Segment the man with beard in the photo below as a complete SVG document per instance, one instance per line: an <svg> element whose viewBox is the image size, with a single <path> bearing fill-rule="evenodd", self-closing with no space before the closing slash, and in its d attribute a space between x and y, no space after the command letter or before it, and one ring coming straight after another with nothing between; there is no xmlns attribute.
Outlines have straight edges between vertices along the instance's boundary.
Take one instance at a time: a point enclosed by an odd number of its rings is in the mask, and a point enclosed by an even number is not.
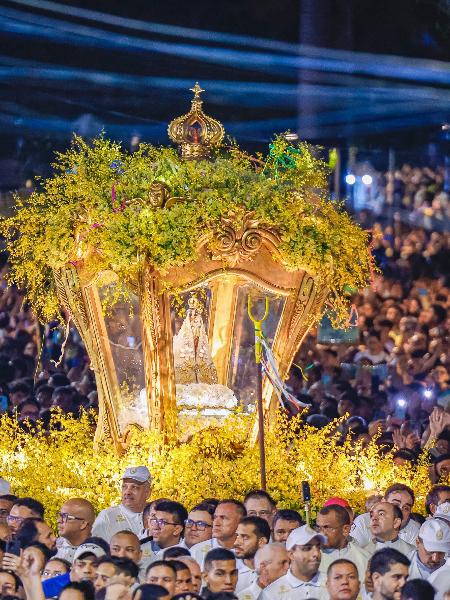
<svg viewBox="0 0 450 600"><path fill-rule="evenodd" d="M400 600L401 595L401 591L408 577L408 570L410 562L403 553L391 548L385 548L376 552L372 557L369 564L369 573L373 587L372 600Z"/></svg>
<svg viewBox="0 0 450 600"><path fill-rule="evenodd" d="M236 530L236 539L234 545L234 549L235 555L238 560L237 563L239 574L236 590L238 593L251 585L251 584L256 577L254 559L257 550L269 542L271 533L270 527L267 520L263 518L255 516L251 516L242 518Z"/></svg>
<svg viewBox="0 0 450 600"><path fill-rule="evenodd" d="M424 522L421 527L419 533L416 543L417 550L411 558L411 563L409 571L409 579L419 578L428 580L432 573L441 567L445 562L445 555L450 552L450 524L448 525L441 519L436 519L432 518Z"/></svg>
<svg viewBox="0 0 450 600"><path fill-rule="evenodd" d="M150 494L151 478L149 470L146 466L139 466L126 469L122 479L122 501L119 506L115 506L102 510L93 524L92 533L95 536L101 537L109 543L113 535L119 531L126 530L132 531L139 537L143 532L143 518L142 514L147 500Z"/></svg>
<svg viewBox="0 0 450 600"><path fill-rule="evenodd" d="M321 572L327 573L330 565L339 559L345 559L356 565L359 575L360 582L364 581L368 562L370 555L367 551L359 547L356 543L349 539L350 527L350 517L347 509L339 505L335 505L331 504L321 509L318 514L316 520L316 529L326 537L327 541L322 551L322 556L320 568Z"/></svg>

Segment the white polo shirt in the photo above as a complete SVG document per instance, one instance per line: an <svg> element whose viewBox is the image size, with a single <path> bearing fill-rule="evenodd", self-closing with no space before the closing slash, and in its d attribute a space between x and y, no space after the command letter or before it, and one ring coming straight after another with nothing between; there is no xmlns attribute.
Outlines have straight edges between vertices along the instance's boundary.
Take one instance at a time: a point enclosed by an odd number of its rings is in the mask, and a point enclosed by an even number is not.
<svg viewBox="0 0 450 600"><path fill-rule="evenodd" d="M328 600L329 596L325 586L326 578L323 573L317 572L315 576L308 582L301 581L295 577L289 568L287 574L276 580L264 589L260 597L261 600L302 600L312 598L319 600Z"/></svg>
<svg viewBox="0 0 450 600"><path fill-rule="evenodd" d="M365 546L364 549L369 552L371 557L376 551L386 548L391 548L395 549L404 554L407 558L411 559L414 554L417 548L407 543L399 537L392 541L381 541L375 539Z"/></svg>
<svg viewBox="0 0 450 600"><path fill-rule="evenodd" d="M205 555L211 550L215 548L220 548L222 547L216 537L211 539L200 542L194 545L190 549L191 555L197 562L203 571Z"/></svg>
<svg viewBox="0 0 450 600"><path fill-rule="evenodd" d="M57 552L54 558L57 558L66 560L72 564L73 562L73 557L78 547L79 546L73 546L67 539L63 537L59 537L56 542Z"/></svg>
<svg viewBox="0 0 450 600"><path fill-rule="evenodd" d="M354 541L362 547L367 546L372 539L372 534L370 530L370 513L365 513L356 517L351 527L350 534ZM420 525L412 519L410 519L404 528L400 529L398 536L409 544L414 545L420 529Z"/></svg>
<svg viewBox="0 0 450 600"><path fill-rule="evenodd" d="M93 525L92 532L92 536L99 536L109 543L114 535L120 531L124 530L134 532L139 539L144 533L142 512L138 513L131 511L122 505L118 505L102 510L98 515Z"/></svg>
<svg viewBox="0 0 450 600"><path fill-rule="evenodd" d="M364 582L368 561L371 556L369 552L351 540L344 549L330 549L322 548L321 553L321 563L318 569L326 575L328 567L336 560L341 559L346 559L352 561L358 569L358 574L360 582Z"/></svg>
<svg viewBox="0 0 450 600"><path fill-rule="evenodd" d="M238 594L242 591L250 586L254 582L257 577L256 571L247 566L242 559L236 559L236 562L238 570L238 579L235 592Z"/></svg>
<svg viewBox="0 0 450 600"><path fill-rule="evenodd" d="M443 566L438 569L431 574L428 580L431 585L435 588L437 592L434 600L443 600L444 594L448 591L450 591L450 556L446 561Z"/></svg>
<svg viewBox="0 0 450 600"><path fill-rule="evenodd" d="M255 579L252 584L241 592L237 594L239 600L259 600L263 590L258 584L257 579Z"/></svg>

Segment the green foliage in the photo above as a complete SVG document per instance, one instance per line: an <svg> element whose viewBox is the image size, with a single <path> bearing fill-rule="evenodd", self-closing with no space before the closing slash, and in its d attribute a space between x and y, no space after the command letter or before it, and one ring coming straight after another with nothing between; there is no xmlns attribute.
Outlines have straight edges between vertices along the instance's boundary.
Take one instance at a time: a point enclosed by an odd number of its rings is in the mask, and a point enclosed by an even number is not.
<svg viewBox="0 0 450 600"><path fill-rule="evenodd" d="M202 236L220 229L222 217L232 217L238 221L245 212L252 211L263 224L277 230L281 240L280 248L285 264L292 270L304 267L330 288L330 305L341 319L345 319L347 300L342 290L346 287L358 288L366 284L369 272L367 248L367 234L354 224L339 204L327 199L328 167L305 142L293 147L281 135L272 142L267 158L249 156L235 145L217 152L214 161L183 161L174 149L143 144L131 155L118 144L99 136L90 146L80 138L75 137L69 150L57 154L53 177L41 182L40 189L25 199L17 198L16 214L0 223L0 230L6 239L11 262L10 282L25 288L29 299L41 319L50 319L57 313L58 304L51 270L82 261L93 270L112 269L124 283L135 276L144 255L160 272L195 261L197 243ZM184 199L168 208L153 208L147 200L150 188L156 182L165 183L170 189L170 196Z"/></svg>

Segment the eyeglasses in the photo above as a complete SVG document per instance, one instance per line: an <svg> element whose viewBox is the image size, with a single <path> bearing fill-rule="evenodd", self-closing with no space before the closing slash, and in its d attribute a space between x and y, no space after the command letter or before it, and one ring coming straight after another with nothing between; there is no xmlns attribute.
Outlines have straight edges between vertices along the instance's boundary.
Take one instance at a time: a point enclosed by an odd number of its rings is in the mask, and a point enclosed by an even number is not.
<svg viewBox="0 0 450 600"><path fill-rule="evenodd" d="M149 518L149 524L156 527L161 528L167 525L171 525L176 526L180 524L178 523L170 522L164 519L151 518L150 520Z"/></svg>
<svg viewBox="0 0 450 600"><path fill-rule="evenodd" d="M60 520L63 522L78 520L85 520L82 518L71 515L67 513L59 513L57 516L58 520Z"/></svg>
<svg viewBox="0 0 450 600"><path fill-rule="evenodd" d="M206 528L212 528L212 525L207 523L203 521L195 521L191 519L187 519L184 521L186 528L190 529L195 527L196 528L200 531L205 531Z"/></svg>
<svg viewBox="0 0 450 600"><path fill-rule="evenodd" d="M6 518L7 523L15 523L19 524L23 522L24 518L19 516L15 516L8 514Z"/></svg>
<svg viewBox="0 0 450 600"><path fill-rule="evenodd" d="M320 532L324 532L324 533L336 531L340 528L338 527L332 527L327 525L323 526L315 525L314 527L315 531Z"/></svg>

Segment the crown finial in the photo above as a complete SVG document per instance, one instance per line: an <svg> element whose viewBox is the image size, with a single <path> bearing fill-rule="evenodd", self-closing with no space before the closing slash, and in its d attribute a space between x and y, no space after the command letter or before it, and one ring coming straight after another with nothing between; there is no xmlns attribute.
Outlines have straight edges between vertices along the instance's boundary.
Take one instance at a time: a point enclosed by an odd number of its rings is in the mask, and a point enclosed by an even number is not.
<svg viewBox="0 0 450 600"><path fill-rule="evenodd" d="M168 135L173 141L181 146L181 153L184 159L204 159L209 157L212 147L220 145L224 136L224 128L220 122L208 116L203 112L202 107L203 102L199 95L204 92L197 81L194 86L189 90L194 93L194 97L191 102L191 110L187 114L175 119L169 124L168 131Z"/></svg>
<svg viewBox="0 0 450 600"><path fill-rule="evenodd" d="M200 100L200 94L204 92L205 90L201 88L201 87L197 81L193 87L194 88L190 88L190 92L191 90L194 94L194 100Z"/></svg>

